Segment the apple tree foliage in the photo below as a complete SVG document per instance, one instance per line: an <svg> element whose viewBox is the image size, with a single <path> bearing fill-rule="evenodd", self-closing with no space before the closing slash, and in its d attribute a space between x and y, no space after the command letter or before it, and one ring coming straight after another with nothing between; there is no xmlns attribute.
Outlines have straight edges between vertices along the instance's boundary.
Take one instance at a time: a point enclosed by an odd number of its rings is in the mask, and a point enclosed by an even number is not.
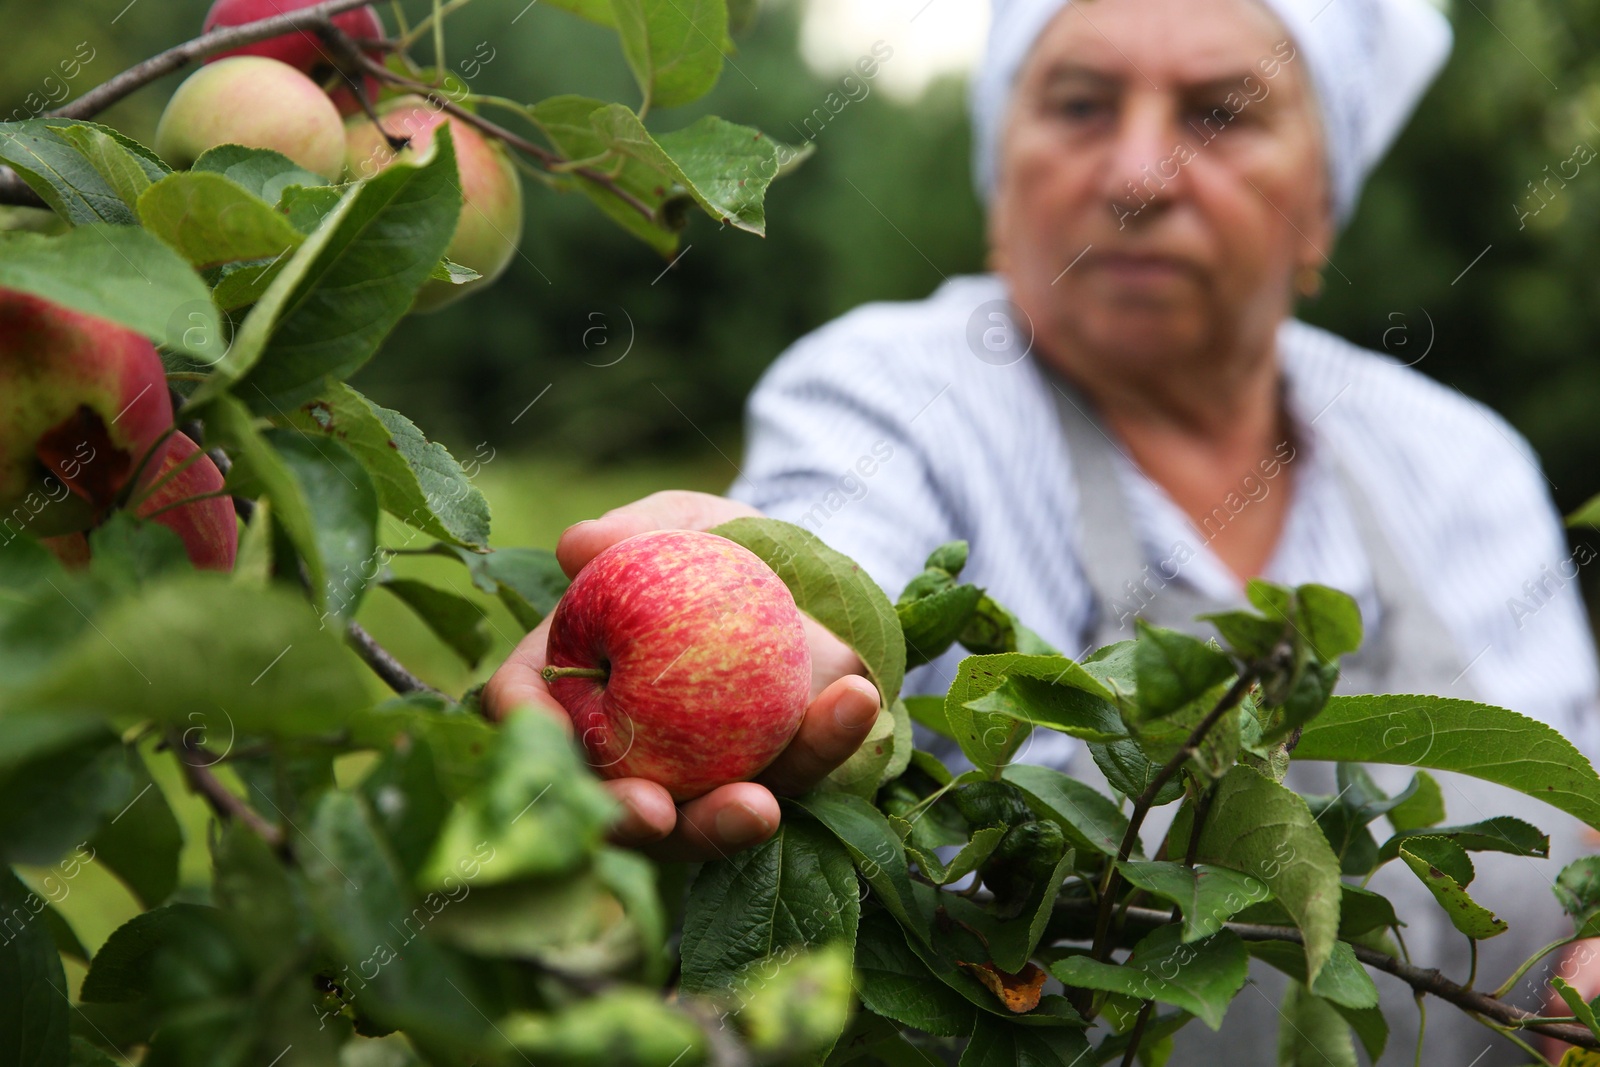
<svg viewBox="0 0 1600 1067"><path fill-rule="evenodd" d="M481 612L457 593L388 573L380 528L410 527L531 630L566 586L549 551L489 548L489 508L460 463L401 414L376 406L344 382L373 357L427 282L472 280L443 257L462 205L451 137L367 180L335 185L270 152L223 146L176 174L146 148L92 120L41 118L0 125L0 157L60 218L58 233L0 232L0 283L131 328L161 345L184 428L222 458L246 527L233 574L196 574L170 531L117 514L91 533L88 568L66 569L19 524L0 530L0 1065L511 1064L671 1067L807 1064L1078 1064L1159 1060L1187 1025L1218 1026L1255 957L1292 975L1284 1040L1354 1064L1357 1044L1376 1057L1388 1034L1369 970L1386 970L1494 1021L1600 1045L1595 1006L1562 983L1570 1014L1538 1020L1397 957L1393 905L1358 884L1385 863L1412 869L1467 939L1496 937L1507 924L1470 897L1473 850L1545 855L1545 835L1512 818L1448 827L1433 770L1467 773L1524 792L1600 827L1600 778L1560 735L1513 712L1437 698L1331 697L1340 659L1360 646L1362 623L1351 599L1328 588L1251 585L1252 610L1216 615L1214 642L1150 627L1077 663L1050 647L981 589L961 581L966 545L943 545L896 602L813 535L777 521L741 519L718 530L765 558L807 612L858 652L886 707L864 747L811 795L785 799L784 825L762 846L693 868L655 864L604 840L614 805L558 725L526 712L492 727L467 695L427 690L353 626L354 611L375 590L399 598L469 664L485 654ZM606 216L668 254L691 210L758 234L780 148L757 131L712 117L657 135L628 104L566 96L519 108L558 162L541 180L592 199ZM683 105L710 89L748 0L553 0L615 32L649 106ZM144 908L90 955L56 906L94 864L115 876ZM1087 745L1112 792L1018 759L1034 731L1065 733ZM1580 860L1553 883L1580 936L1600 932L1600 862ZM906 672L959 644L970 653L945 695L901 696ZM1308 800L1281 784L1290 760L1338 761L1341 794ZM171 801L196 792L215 810L195 870ZM913 722L952 740L973 768L957 774L912 742ZM1407 790L1385 797L1361 762L1418 767ZM1178 805L1165 840L1141 834L1147 813Z"/></svg>

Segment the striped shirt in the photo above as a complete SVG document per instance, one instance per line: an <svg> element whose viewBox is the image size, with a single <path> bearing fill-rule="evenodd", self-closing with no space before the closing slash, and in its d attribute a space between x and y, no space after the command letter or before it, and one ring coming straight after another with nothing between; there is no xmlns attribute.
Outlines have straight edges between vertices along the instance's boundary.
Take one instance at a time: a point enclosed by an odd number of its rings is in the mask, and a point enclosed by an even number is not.
<svg viewBox="0 0 1600 1067"><path fill-rule="evenodd" d="M1547 721L1592 757L1600 753L1600 674L1575 575L1586 550L1572 556L1536 457L1524 439L1494 412L1406 366L1292 319L1280 330L1278 350L1297 442L1275 474L1245 479L1199 527L1127 459L1119 459L1119 473L1148 563L1218 600L1244 603L1242 585L1208 546L1230 517L1273 492L1290 491L1282 471L1294 469L1293 494L1283 531L1263 578L1283 584L1324 583L1356 596L1370 636L1383 628L1373 577L1332 459L1336 454L1365 491L1394 549L1449 630L1476 698ZM952 277L925 301L866 304L800 339L768 370L749 401L746 461L729 495L808 529L861 564L894 598L938 544L964 538L972 547L964 579L979 584L1052 645L1077 654L1090 639L1098 611L1074 548L1081 507L1049 380L1030 356L1013 362L980 359L970 338L1006 290L997 276ZM943 692L964 653L958 647L910 676L906 692Z"/></svg>

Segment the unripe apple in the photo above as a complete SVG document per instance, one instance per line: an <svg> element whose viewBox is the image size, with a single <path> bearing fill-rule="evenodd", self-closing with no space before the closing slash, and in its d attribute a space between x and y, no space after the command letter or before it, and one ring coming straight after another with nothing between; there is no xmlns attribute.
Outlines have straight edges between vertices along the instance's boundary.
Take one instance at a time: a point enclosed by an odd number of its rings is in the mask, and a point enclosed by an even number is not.
<svg viewBox="0 0 1600 1067"><path fill-rule="evenodd" d="M67 309L30 294L0 288L0 531L10 536L24 531L37 538L85 529L102 516L174 420L162 361L147 338L106 321Z"/></svg>
<svg viewBox="0 0 1600 1067"><path fill-rule="evenodd" d="M344 142L342 120L331 99L302 72L276 60L254 56L240 56L204 66L180 85L169 102L157 128L156 149L169 165L179 169L189 168L204 152L223 144L275 150L302 167L336 182L343 172Z"/></svg>
<svg viewBox="0 0 1600 1067"><path fill-rule="evenodd" d="M695 798L718 786L755 777L789 744L799 726L809 699L811 660L801 615L787 587L757 556L734 542L706 532L664 531L636 535L601 552L578 574L554 611L548 642L545 675L551 694L569 713L594 769L604 778L641 777L661 784L679 801Z"/></svg>
<svg viewBox="0 0 1600 1067"><path fill-rule="evenodd" d="M411 96L395 99L378 110L383 129L364 117L347 122L348 167L352 178L369 179L400 158L410 160L431 146L435 129L449 121L464 201L454 237L446 252L446 257L481 274L483 279L463 285L431 280L420 292L414 310L436 310L497 279L507 269L520 243L523 226L523 196L519 173L504 149L472 127L447 114L421 97ZM384 134L409 139L410 144L397 154Z"/></svg>
<svg viewBox="0 0 1600 1067"><path fill-rule="evenodd" d="M305 73L320 86L328 83L339 70L329 46L313 31L303 29L215 55L208 63L234 56L259 56L279 60ZM294 12L322 0L216 0L205 19L203 29L207 32L217 28L243 25ZM356 41L377 41L384 37L383 25L373 7L364 7L333 17L332 23ZM362 109L355 95L347 86L341 86L331 94L341 115L353 114ZM377 80L369 76L362 76L369 97L375 97L379 87ZM381 52L373 50L368 55L381 58Z"/></svg>

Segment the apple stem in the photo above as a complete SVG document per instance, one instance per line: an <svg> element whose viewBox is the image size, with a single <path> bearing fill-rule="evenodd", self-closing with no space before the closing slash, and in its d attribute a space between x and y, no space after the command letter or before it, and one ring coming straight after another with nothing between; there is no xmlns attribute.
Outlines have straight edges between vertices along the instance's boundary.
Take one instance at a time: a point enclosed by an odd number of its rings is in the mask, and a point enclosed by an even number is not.
<svg viewBox="0 0 1600 1067"><path fill-rule="evenodd" d="M597 680L603 682L607 680L610 672L601 668L561 667L546 666L541 673L546 682L551 682L563 678L583 678Z"/></svg>

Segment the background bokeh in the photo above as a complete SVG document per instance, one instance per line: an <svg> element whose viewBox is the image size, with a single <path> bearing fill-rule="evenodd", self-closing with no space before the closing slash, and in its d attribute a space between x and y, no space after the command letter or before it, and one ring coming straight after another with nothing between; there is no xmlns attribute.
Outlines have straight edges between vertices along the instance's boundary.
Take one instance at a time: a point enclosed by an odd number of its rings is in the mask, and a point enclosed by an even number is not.
<svg viewBox="0 0 1600 1067"><path fill-rule="evenodd" d="M967 141L960 74L933 79L913 95L908 72L928 65L926 22L963 15L981 0L769 0L709 99L650 118L657 130L675 129L708 112L757 126L786 142L815 141L815 156L772 189L765 241L695 217L674 267L602 219L586 201L531 186L523 254L499 286L437 315L409 319L355 383L381 403L403 410L463 458L476 460L496 510L498 544L549 544L565 523L659 487L723 488L736 473L742 402L762 370L797 336L863 301L921 298L946 276L983 269L982 218L968 182ZM1458 43L1447 72L1367 191L1358 216L1338 245L1324 294L1301 314L1362 344L1386 350L1504 413L1542 455L1558 506L1569 513L1599 490L1600 325L1600 0L1457 0L1451 7ZM477 0L450 18L446 61L478 91L529 102L566 91L631 100L635 93L612 34L550 7L521 0ZM0 0L11 46L0 70L0 104L19 107L85 41L96 54L70 88L73 94L198 30L208 0ZM176 75L118 105L104 120L147 142ZM876 81L855 85L840 113L817 112L852 60L880 40L893 51ZM816 57L818 28L831 32L835 69ZM404 623L379 618L373 625L404 647ZM405 0L414 16L428 0Z"/></svg>

